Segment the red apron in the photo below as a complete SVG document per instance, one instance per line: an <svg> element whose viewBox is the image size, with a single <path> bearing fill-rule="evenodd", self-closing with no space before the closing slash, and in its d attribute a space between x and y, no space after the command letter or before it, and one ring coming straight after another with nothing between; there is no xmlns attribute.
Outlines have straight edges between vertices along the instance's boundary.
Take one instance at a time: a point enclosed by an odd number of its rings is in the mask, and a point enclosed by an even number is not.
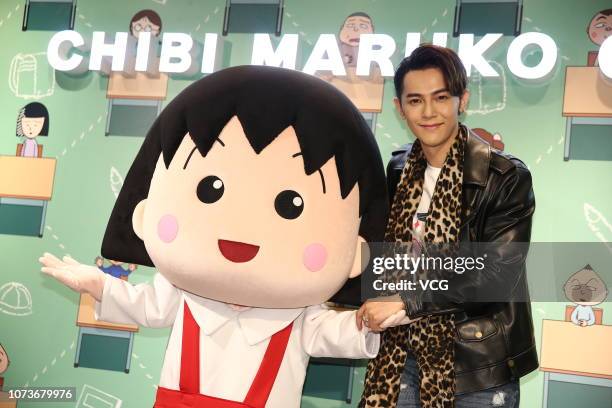
<svg viewBox="0 0 612 408"><path fill-rule="evenodd" d="M173 390L158 386L154 408L264 408L274 383L284 355L292 329L293 322L272 336L269 343L257 373L244 401L240 402L199 394L200 376L200 351L199 347L200 337L200 328L197 324L186 302L184 308L181 365L179 385L180 390Z"/></svg>

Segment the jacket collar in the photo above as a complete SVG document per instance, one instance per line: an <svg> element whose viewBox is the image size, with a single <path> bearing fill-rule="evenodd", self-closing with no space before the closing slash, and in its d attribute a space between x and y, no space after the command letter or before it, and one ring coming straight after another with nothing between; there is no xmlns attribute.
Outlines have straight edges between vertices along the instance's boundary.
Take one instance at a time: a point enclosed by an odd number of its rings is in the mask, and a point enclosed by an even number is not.
<svg viewBox="0 0 612 408"><path fill-rule="evenodd" d="M253 345L270 338L274 334L287 326L292 322L306 309L303 308L283 309L252 308L242 311L233 310L228 304L221 302L197 296L189 293L185 293L185 299L191 311L203 334L207 336L212 335L230 320L237 319L240 328L248 344Z"/></svg>
<svg viewBox="0 0 612 408"><path fill-rule="evenodd" d="M473 184L481 187L485 187L487 182L491 157L491 149L488 143L483 140L470 129L466 127L468 131L467 142L467 146L465 153L463 175L463 184Z"/></svg>

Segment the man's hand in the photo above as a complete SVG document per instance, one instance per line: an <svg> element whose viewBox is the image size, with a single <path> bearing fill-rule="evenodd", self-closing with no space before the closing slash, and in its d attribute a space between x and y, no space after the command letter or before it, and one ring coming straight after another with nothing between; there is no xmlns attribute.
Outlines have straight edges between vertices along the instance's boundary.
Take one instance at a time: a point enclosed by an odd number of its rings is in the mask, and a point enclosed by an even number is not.
<svg viewBox="0 0 612 408"><path fill-rule="evenodd" d="M53 277L73 290L82 293L87 293L93 296L97 301L101 301L106 275L95 267L81 264L67 255L61 260L49 253L45 253L38 261L43 265L40 271Z"/></svg>
<svg viewBox="0 0 612 408"><path fill-rule="evenodd" d="M373 331L378 332L390 327L409 323L419 319L410 320L406 315L404 304L399 295L377 298L374 300L369 300L361 306L356 315L356 319L357 327L361 330L364 325Z"/></svg>

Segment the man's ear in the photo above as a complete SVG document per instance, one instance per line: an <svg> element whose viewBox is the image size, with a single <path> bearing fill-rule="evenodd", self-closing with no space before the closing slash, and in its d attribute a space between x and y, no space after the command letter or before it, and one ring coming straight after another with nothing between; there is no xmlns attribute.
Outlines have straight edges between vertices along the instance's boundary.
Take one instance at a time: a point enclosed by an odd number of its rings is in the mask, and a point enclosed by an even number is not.
<svg viewBox="0 0 612 408"><path fill-rule="evenodd" d="M466 89L464 93L460 98L459 112L463 114L466 110L468 105L470 94L469 90Z"/></svg>
<svg viewBox="0 0 612 408"><path fill-rule="evenodd" d="M144 213L146 206L146 198L138 203L134 210L132 217L132 223L133 229L135 233L140 239L144 241L143 236L143 223Z"/></svg>
<svg viewBox="0 0 612 408"><path fill-rule="evenodd" d="M366 241L362 236L358 236L354 260L349 276L349 278L353 278L359 276L367 265L369 260L370 254L369 248Z"/></svg>

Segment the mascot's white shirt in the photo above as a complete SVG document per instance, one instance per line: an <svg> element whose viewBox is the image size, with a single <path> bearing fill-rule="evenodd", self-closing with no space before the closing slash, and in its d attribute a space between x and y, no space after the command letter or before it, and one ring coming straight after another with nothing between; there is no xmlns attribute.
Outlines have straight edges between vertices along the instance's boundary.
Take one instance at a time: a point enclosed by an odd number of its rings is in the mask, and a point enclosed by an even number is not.
<svg viewBox="0 0 612 408"><path fill-rule="evenodd" d="M182 338L183 306L186 301L200 329L200 394L237 401L243 401L259 368L271 336L293 322L292 330L284 357L266 406L270 408L282 408L299 407L302 389L309 357L372 358L376 356L380 343L379 334L358 330L354 311L342 312L327 309L322 305L293 309L275 309L253 308L242 311L233 310L227 304L198 296L181 290L174 286L160 274L156 274L153 285L142 284L134 286L127 282L110 276L106 278L101 302L96 303L96 318L104 321L156 328L173 326L167 347L159 385L168 389L179 390Z"/></svg>

